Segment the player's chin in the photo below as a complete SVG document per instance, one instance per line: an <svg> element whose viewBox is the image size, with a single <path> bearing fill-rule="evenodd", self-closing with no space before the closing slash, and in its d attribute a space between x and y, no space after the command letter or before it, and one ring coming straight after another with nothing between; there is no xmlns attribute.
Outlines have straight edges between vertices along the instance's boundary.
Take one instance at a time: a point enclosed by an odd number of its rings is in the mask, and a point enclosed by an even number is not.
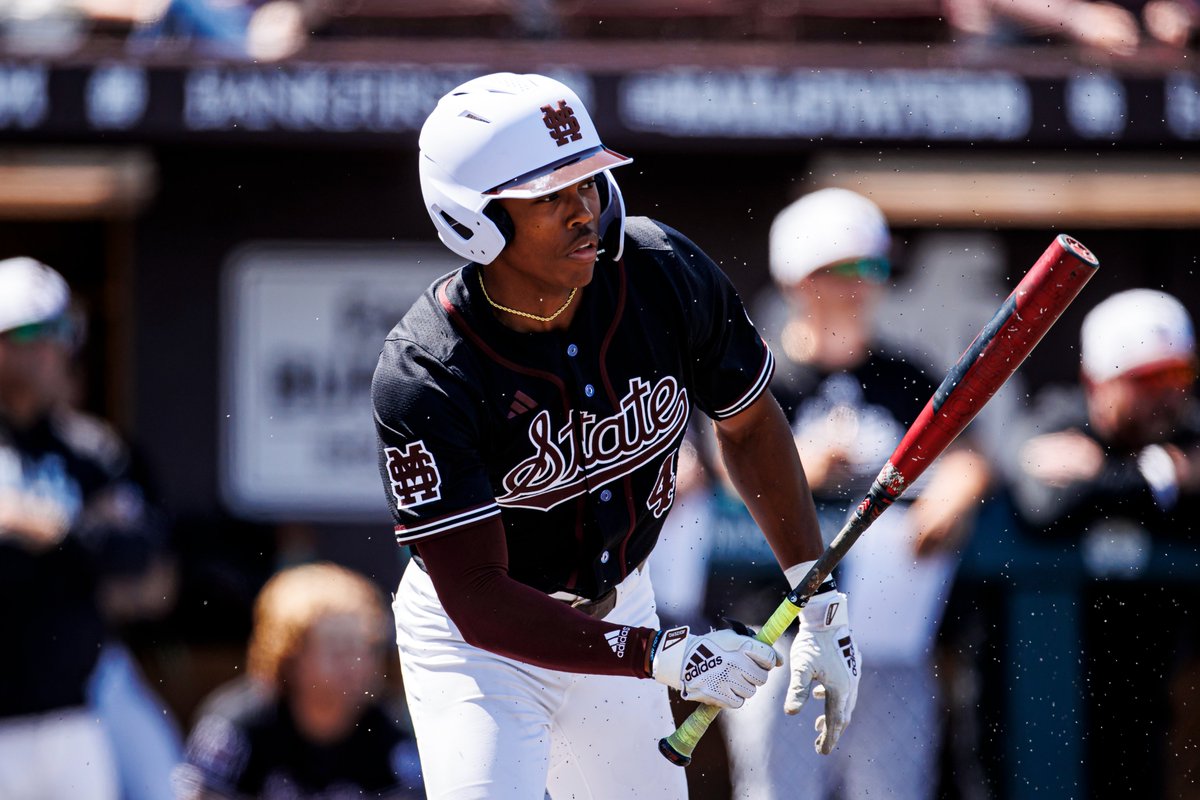
<svg viewBox="0 0 1200 800"><path fill-rule="evenodd" d="M569 254L563 259L565 263L564 274L572 287L583 287L592 281L597 256L595 248L588 248L575 251Z"/></svg>

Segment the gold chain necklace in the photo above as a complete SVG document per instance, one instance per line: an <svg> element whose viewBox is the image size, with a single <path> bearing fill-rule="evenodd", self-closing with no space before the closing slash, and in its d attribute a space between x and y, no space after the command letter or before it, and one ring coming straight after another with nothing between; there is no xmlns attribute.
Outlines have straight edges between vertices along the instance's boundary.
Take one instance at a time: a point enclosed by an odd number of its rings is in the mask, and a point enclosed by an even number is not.
<svg viewBox="0 0 1200 800"><path fill-rule="evenodd" d="M573 288L565 301L555 312L548 316L541 316L511 308L498 303L489 296L484 285L482 271L478 273L480 287L486 301L494 308L514 315L544 323L551 322L563 313L571 303L577 292L578 287Z"/></svg>

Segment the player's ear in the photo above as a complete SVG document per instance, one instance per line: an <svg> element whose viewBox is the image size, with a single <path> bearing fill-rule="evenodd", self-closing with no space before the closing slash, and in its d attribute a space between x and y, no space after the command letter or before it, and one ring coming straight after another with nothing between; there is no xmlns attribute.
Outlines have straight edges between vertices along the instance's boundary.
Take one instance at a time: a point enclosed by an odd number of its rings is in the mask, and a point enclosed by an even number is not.
<svg viewBox="0 0 1200 800"><path fill-rule="evenodd" d="M513 240L515 233L515 226L511 217L501 203L496 200L492 200L484 207L483 211L484 215L496 225L505 241L506 245Z"/></svg>

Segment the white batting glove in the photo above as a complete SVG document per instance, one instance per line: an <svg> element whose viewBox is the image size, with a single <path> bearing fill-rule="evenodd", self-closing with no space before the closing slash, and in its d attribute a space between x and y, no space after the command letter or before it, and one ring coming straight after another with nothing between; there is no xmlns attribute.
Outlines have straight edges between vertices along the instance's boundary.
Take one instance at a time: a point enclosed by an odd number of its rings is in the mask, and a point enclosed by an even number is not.
<svg viewBox="0 0 1200 800"><path fill-rule="evenodd" d="M815 751L827 755L832 751L849 722L857 699L861 662L850 632L846 597L844 593L830 590L812 597L801 611L799 628L790 651L790 682L784 705L785 714L798 714L811 694L825 701L825 713L816 720Z"/></svg>
<svg viewBox="0 0 1200 800"><path fill-rule="evenodd" d="M770 646L731 630L719 630L700 635L691 635L687 626L657 632L651 651L651 676L656 680L680 691L682 698L729 708L739 708L766 681L769 670L782 664L782 657Z"/></svg>

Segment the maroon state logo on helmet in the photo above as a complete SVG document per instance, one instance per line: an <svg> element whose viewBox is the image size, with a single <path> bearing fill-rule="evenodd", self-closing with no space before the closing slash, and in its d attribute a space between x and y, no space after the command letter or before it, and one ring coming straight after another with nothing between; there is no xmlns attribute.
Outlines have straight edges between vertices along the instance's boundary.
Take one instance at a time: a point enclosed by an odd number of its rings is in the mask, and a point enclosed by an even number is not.
<svg viewBox="0 0 1200 800"><path fill-rule="evenodd" d="M551 135L559 147L566 145L569 141L577 141L582 138L580 123L571 107L570 107L564 99L558 101L557 108L550 105L542 106L541 110L544 115L543 120Z"/></svg>

